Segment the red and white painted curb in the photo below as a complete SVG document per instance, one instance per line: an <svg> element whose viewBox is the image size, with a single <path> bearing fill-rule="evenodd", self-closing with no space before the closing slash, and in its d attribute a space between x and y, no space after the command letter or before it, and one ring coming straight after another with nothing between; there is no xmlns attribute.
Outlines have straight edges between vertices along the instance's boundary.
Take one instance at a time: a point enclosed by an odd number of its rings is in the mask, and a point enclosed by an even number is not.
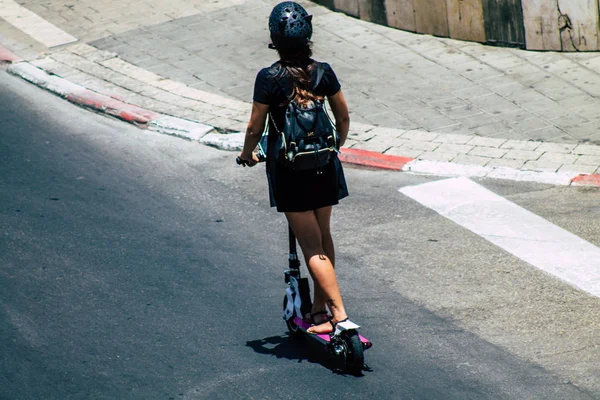
<svg viewBox="0 0 600 400"><path fill-rule="evenodd" d="M600 186L600 174L593 174L585 175L587 174L582 174L572 178L571 183L572 185L585 186Z"/></svg>
<svg viewBox="0 0 600 400"><path fill-rule="evenodd" d="M483 177L519 181L543 183L557 185L590 186L600 186L600 174L581 174L574 177L571 172L559 172L524 170L502 167L489 167L459 164L450 162L429 161L400 156L388 155L369 151L349 148L341 150L340 159L347 163L385 169L429 175L453 177Z"/></svg>
<svg viewBox="0 0 600 400"><path fill-rule="evenodd" d="M221 134L216 132L213 127L199 122L170 116L150 111L92 91L84 87L72 83L55 75L51 75L27 62L17 62L18 57L0 48L0 61L12 63L8 72L60 96L75 104L118 118L146 129L195 141L225 150L238 151L242 149L245 133ZM343 148L340 153L340 159L346 163L376 168L439 176L485 177L510 180L535 182L559 185L571 185L600 186L600 174L584 174L575 176L567 172L555 172L533 171L499 167L488 167L422 160L406 157L352 148Z"/></svg>
<svg viewBox="0 0 600 400"><path fill-rule="evenodd" d="M376 152L358 149L348 148L343 148L340 153L340 160L347 163L361 165L375 168L402 171L406 164L415 160L412 158L392 155L388 155Z"/></svg>
<svg viewBox="0 0 600 400"><path fill-rule="evenodd" d="M92 91L84 87L77 85L55 75L51 75L27 62L19 62L13 64L8 68L8 72L64 98L73 103L122 120L150 130L201 142L215 128L195 121L187 120L166 115L147 110ZM207 139L207 144L212 144L210 135Z"/></svg>
<svg viewBox="0 0 600 400"><path fill-rule="evenodd" d="M21 60L21 58L0 44L0 63L13 63Z"/></svg>

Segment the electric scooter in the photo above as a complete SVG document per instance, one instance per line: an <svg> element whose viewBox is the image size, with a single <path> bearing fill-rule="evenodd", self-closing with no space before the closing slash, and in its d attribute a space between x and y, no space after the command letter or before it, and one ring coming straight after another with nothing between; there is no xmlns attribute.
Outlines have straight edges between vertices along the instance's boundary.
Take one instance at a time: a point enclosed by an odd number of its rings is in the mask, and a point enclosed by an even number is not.
<svg viewBox="0 0 600 400"><path fill-rule="evenodd" d="M347 372L357 376L364 368L364 351L372 347L372 342L358 333L359 326L348 319L336 324L334 332L325 334L313 334L306 332L312 325L302 317L310 313L312 305L308 278L301 277L300 268L300 261L297 254L296 243L296 237L288 225L289 237L289 267L285 272L285 281L288 285L283 302L283 316L289 331L290 337L295 338L306 336L311 338L322 344L328 353L340 359L344 365Z"/></svg>
<svg viewBox="0 0 600 400"><path fill-rule="evenodd" d="M325 334L313 334L306 332L312 325L302 317L311 313L312 305L309 282L307 278L301 276L300 268L301 264L297 254L296 237L288 225L289 237L289 267L285 272L285 282L288 286L283 301L283 316L289 331L290 337L295 338L306 336L315 340L324 346L327 352L341 360L347 372L356 375L360 374L364 367L364 351L372 347L372 343L357 332L360 326L347 319L336 324L334 332ZM266 161L266 135L264 135L258 146L256 154L260 162ZM248 163L238 157L236 161L238 165L244 165Z"/></svg>

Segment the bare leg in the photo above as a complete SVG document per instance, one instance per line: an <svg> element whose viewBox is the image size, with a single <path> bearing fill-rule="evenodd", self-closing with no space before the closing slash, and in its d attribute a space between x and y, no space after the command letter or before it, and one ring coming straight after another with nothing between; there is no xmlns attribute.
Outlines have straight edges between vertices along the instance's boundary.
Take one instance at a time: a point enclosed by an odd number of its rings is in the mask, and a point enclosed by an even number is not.
<svg viewBox="0 0 600 400"><path fill-rule="evenodd" d="M321 240L324 253L330 260L335 269L335 255L334 246L331 234L330 226L330 222L332 207L330 206L315 210L314 212L321 232ZM326 299L324 294L317 282L314 282L314 298L313 302L312 313L326 311ZM325 322L326 318L324 315L320 318L314 318L315 323Z"/></svg>
<svg viewBox="0 0 600 400"><path fill-rule="evenodd" d="M342 300L332 262L324 252L321 231L317 218L316 213L311 210L306 212L290 212L285 214L297 238L306 260L309 271L315 282L315 290L317 285L325 300L325 303L329 308L333 316L333 323L338 322L348 317L347 316ZM331 326L328 322L310 328L308 333L326 333L331 331Z"/></svg>
<svg viewBox="0 0 600 400"><path fill-rule="evenodd" d="M325 253L330 260L335 269L335 255L333 239L332 240L330 225L330 221L332 210L332 206L316 209L314 212L316 216L319 227L321 232L322 242L323 249Z"/></svg>

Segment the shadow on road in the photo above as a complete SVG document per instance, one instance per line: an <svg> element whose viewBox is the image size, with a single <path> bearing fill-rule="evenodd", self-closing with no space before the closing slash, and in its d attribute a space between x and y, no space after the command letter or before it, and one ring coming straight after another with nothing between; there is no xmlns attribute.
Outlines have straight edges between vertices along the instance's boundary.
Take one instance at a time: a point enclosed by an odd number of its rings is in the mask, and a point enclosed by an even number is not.
<svg viewBox="0 0 600 400"><path fill-rule="evenodd" d="M278 336L273 336L262 339L247 341L246 345L251 348L257 353L274 356L278 358L283 358L296 361L299 363L306 362L319 364L336 374L347 376L353 376L345 373L342 362L334 357L328 354L323 347L311 340L307 340L303 337L297 338L292 338L287 335L282 335ZM370 371L372 370L365 365L365 371Z"/></svg>

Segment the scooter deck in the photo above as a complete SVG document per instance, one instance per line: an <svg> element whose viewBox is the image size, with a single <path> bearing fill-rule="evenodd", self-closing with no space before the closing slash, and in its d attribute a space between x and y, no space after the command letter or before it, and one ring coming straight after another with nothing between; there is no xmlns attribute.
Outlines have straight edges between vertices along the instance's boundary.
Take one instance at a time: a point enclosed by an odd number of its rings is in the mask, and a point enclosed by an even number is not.
<svg viewBox="0 0 600 400"><path fill-rule="evenodd" d="M310 323L296 316L293 321L299 327L305 332L311 327ZM314 334L314 336L324 342L328 343L331 339L329 334ZM366 338L359 334L359 337L365 349L372 347L372 343Z"/></svg>

